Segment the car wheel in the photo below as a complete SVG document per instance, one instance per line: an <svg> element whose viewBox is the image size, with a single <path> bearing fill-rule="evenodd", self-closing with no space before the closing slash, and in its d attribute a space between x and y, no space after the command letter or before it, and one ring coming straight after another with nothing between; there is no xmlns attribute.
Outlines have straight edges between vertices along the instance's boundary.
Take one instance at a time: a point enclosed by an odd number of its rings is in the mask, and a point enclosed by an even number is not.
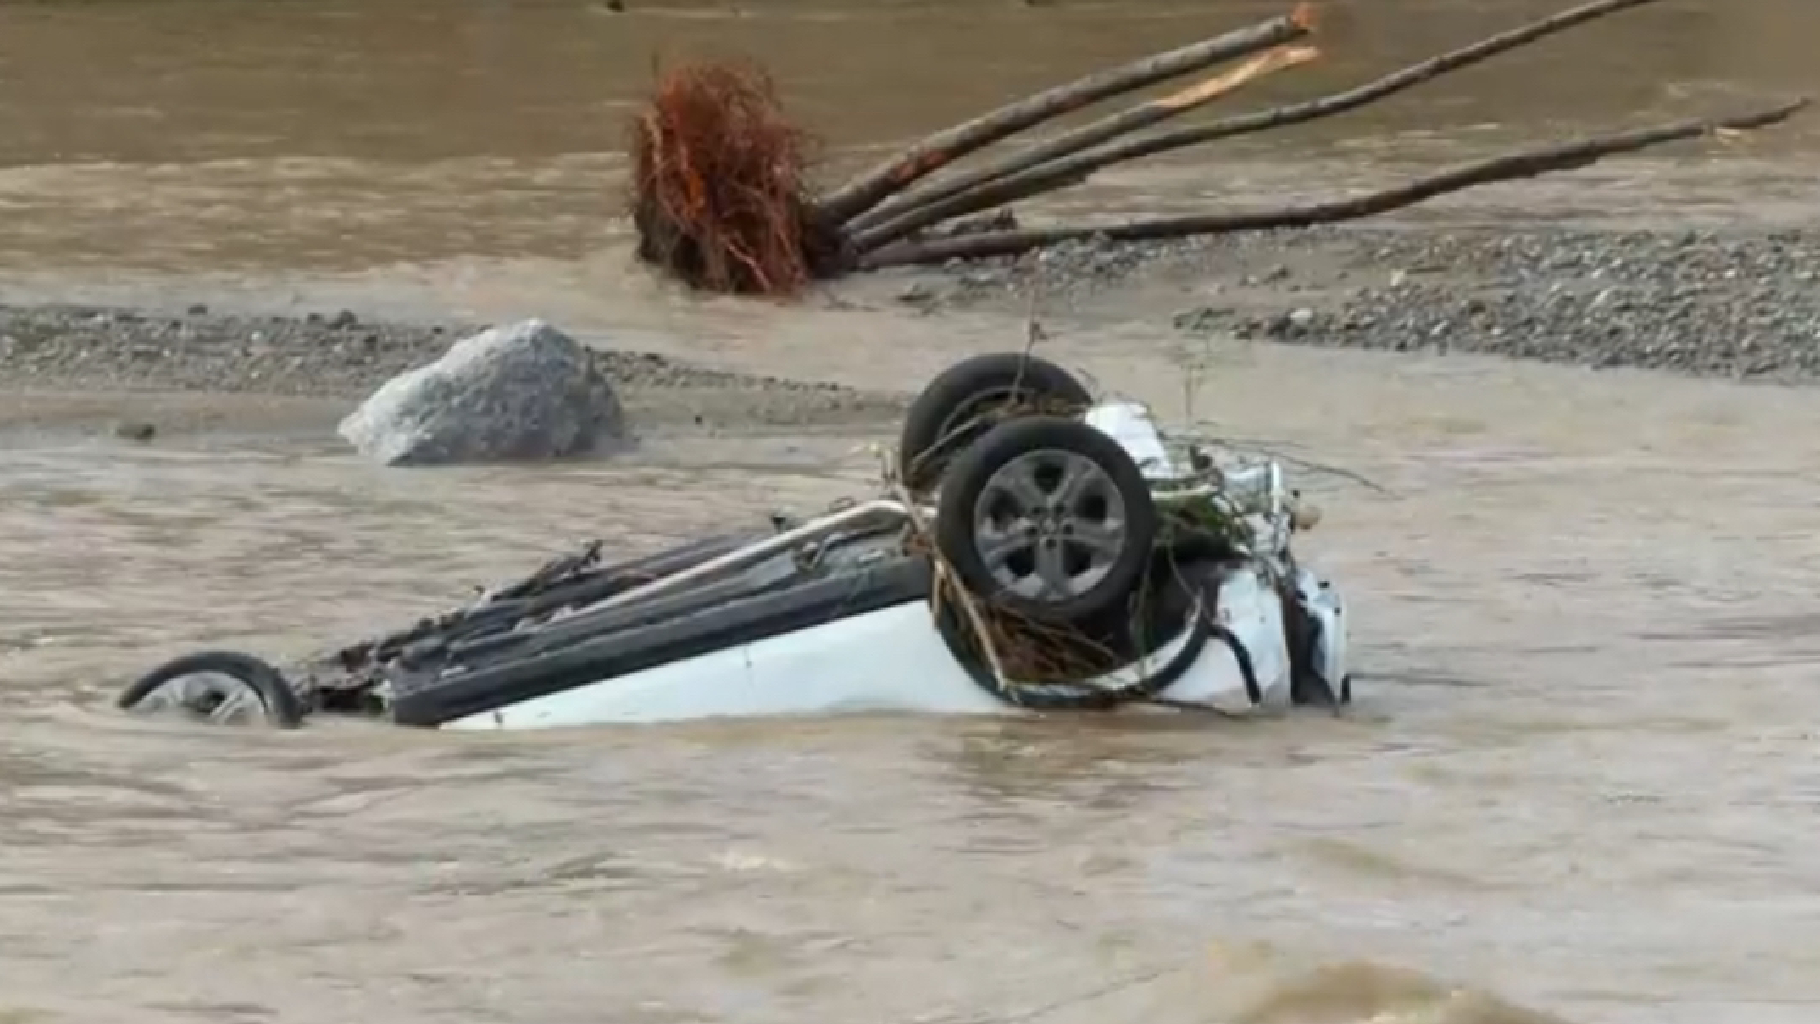
<svg viewBox="0 0 1820 1024"><path fill-rule="evenodd" d="M935 543L968 592L991 601L998 607L1048 624L1082 626L1113 610L1125 610L1146 581L1158 528L1158 515L1147 483L1131 456L1113 439L1079 420L1040 416L1010 420L992 427L951 463L938 506Z"/></svg>
<svg viewBox="0 0 1820 1024"><path fill-rule="evenodd" d="M217 722L237 722L256 717L284 729L299 726L305 714L301 699L277 669L255 656L235 652L207 651L183 656L163 664L128 686L117 699L118 707L134 712L181 711Z"/></svg>
<svg viewBox="0 0 1820 1024"><path fill-rule="evenodd" d="M906 413L898 444L899 477L912 492L923 493L935 489L955 455L1013 410L1022 409L1056 415L1074 414L1090 406L1093 399L1081 382L1057 364L1020 352L982 354L956 363L935 377L914 400Z"/></svg>

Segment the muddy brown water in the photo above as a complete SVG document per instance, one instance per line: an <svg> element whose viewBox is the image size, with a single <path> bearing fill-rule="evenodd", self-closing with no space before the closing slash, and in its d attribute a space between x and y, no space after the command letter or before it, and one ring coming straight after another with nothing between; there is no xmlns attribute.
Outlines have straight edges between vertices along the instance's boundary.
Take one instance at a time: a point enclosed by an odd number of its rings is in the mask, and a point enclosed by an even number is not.
<svg viewBox="0 0 1820 1024"><path fill-rule="evenodd" d="M805 510L868 485L871 430L813 436L671 437L618 464L400 474L361 467L328 439L323 412L260 416L224 397L219 427L146 446L79 436L48 415L0 445L0 678L12 709L0 739L0 1021L1047 1022L1437 1023L1810 1022L1820 1001L1814 608L1820 412L1809 393L1453 359L1411 359L1227 345L1188 352L1135 308L1110 306L1089 333L1058 322L1051 353L1177 413L1185 356L1210 360L1193 412L1286 452L1367 475L1390 493L1306 469L1328 515L1307 546L1355 598L1363 701L1351 714L1234 727L1144 719L750 723L467 740L343 724L280 735L123 720L105 700L132 671L197 644L292 654L404 620L596 534L636 551L777 506ZM552 317L587 331L768 372L901 388L963 353L1016 343L1016 320L989 312L920 318L892 310L889 280L855 284L848 309L812 311L686 300L628 270L612 210L617 122L659 43L716 43L760 52L842 159L1052 79L1270 10L1266 4L638 4L622 16L582 4L166 1L0 4L0 296ZM1291 160L1311 190L1525 137L1812 88L1818 12L1803 0L1716 0L1643 11L1336 125L1114 175L1050 212L1264 194ZM1601 217L1812 219L1811 127L1796 126L1736 149L1691 151L1438 204L1428 217L1499 217L1544 198ZM1550 6L1486 2L1334 3L1330 64L1253 94L1281 98L1357 77ZM170 409L164 398L83 398Z"/></svg>

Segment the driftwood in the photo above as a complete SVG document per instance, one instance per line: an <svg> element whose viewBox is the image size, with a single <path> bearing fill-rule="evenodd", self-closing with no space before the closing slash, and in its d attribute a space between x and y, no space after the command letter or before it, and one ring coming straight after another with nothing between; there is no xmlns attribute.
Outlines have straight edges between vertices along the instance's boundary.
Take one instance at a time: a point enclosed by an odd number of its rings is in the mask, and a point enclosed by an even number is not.
<svg viewBox="0 0 1820 1024"><path fill-rule="evenodd" d="M928 192L916 191L849 220L847 228L863 237L876 233L886 237L898 237L897 225L921 211L931 209L937 201L1035 165L1064 157L1188 112L1234 92L1260 77L1316 59L1320 52L1312 46L1280 46L1254 57L1238 66L1175 93L1138 104L1021 152L940 183ZM914 223L911 229L948 218L944 215Z"/></svg>
<svg viewBox="0 0 1820 1024"><path fill-rule="evenodd" d="M1360 86L1309 101L1230 117L1210 124L1136 138L1063 160L1035 153L1032 159L1011 158L991 175L975 182L958 178L953 185L929 191L922 196L905 196L895 219L867 229L857 247L863 250L885 245L922 228L1085 181L1092 173L1104 167L1199 144L1305 122L1346 112L1529 43L1604 16L1657 0L1597 0L1417 63Z"/></svg>
<svg viewBox="0 0 1820 1024"><path fill-rule="evenodd" d="M944 262L951 259L1013 255L1074 240L1097 237L1123 241L1159 240L1244 231L1314 226L1379 214L1470 187L1588 166L1605 157L1669 142L1732 131L1744 131L1780 123L1809 104L1804 98L1772 108L1713 120L1696 120L1585 138L1567 143L1518 151L1474 162L1385 189L1339 200L1245 212L1144 219L1104 225L992 232L923 242L902 242L866 255L860 265L862 269Z"/></svg>
<svg viewBox="0 0 1820 1024"><path fill-rule="evenodd" d="M1312 10L1304 4L1291 13L1066 83L925 137L819 198L804 185L806 136L789 125L761 69L705 65L667 72L634 131L633 208L641 258L696 287L712 291L790 295L813 279L880 267L1007 255L1092 236L1134 241L1330 223L1379 214L1460 189L1584 166L1603 157L1726 130L1746 130L1780 123L1807 105L1804 100L1746 114L1630 130L1481 160L1378 192L1298 206L1030 230L977 230L971 217L1084 181L1100 169L1146 156L1344 113L1561 31L1659 0L1594 0L1348 89L1311 100L1165 131L1146 130L1234 93L1253 81L1318 58L1313 46L1295 45L1315 31ZM1234 60L1242 62L1169 94L1140 102L1024 149L965 169L950 166L985 147L1091 105ZM944 237L922 236L937 227Z"/></svg>
<svg viewBox="0 0 1820 1024"><path fill-rule="evenodd" d="M1313 28L1312 8L1304 4L1292 13L1169 52L1149 57L1059 86L929 136L825 197L818 205L824 219L841 223L866 211L885 198L964 155L1016 133L1110 97L1123 94L1307 35Z"/></svg>

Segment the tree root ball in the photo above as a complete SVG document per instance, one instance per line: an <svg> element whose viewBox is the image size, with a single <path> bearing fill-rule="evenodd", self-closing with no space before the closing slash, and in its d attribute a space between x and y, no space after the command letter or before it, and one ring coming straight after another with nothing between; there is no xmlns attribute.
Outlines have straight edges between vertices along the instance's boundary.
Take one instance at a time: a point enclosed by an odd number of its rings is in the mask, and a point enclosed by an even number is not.
<svg viewBox="0 0 1820 1024"><path fill-rule="evenodd" d="M831 267L838 247L835 233L820 226L805 177L810 137L786 119L769 75L757 65L741 61L697 61L660 68L649 104L632 125L632 219L638 236L637 257L693 287L717 293L769 296L791 296Z"/></svg>

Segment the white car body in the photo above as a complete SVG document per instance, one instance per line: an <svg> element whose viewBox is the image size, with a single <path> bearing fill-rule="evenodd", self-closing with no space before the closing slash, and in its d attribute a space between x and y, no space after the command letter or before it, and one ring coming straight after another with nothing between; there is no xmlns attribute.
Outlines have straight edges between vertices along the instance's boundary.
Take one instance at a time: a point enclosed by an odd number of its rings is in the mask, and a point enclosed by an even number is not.
<svg viewBox="0 0 1820 1024"><path fill-rule="evenodd" d="M1134 707L1244 714L1283 710L1315 691L1329 704L1349 701L1348 616L1338 590L1290 556L1290 537L1303 525L1276 460L1231 453L1222 465L1203 447L1174 442L1133 402L1102 402L1080 417L1131 457L1157 505L1212 495L1244 523L1245 544L1176 568L1173 612L1148 611L1149 649L1101 678L1030 684L1002 679L949 607L938 614L933 560L905 549L903 532L934 512L896 497L863 502L767 535L721 539L614 566L597 565L598 544L456 612L300 666L288 675L250 655L213 651L177 658L128 686L119 703L135 710L169 705L219 720L254 711L287 727L314 713L354 713L416 727L456 730L523 730L736 717L894 712L988 714L1050 709Z"/></svg>
<svg viewBox="0 0 1820 1024"><path fill-rule="evenodd" d="M454 719L440 727L453 730L534 729L621 723L671 722L713 717L898 712L973 714L1015 713L1020 707L984 690L954 656L924 601L914 601L723 649ZM1179 678L1142 707L1201 706L1233 716L1289 707L1292 673L1281 597L1262 577L1271 568L1261 563L1232 573L1221 583L1213 615L1229 632L1233 642L1206 644ZM1348 622L1339 592L1307 568L1293 569L1295 592L1317 624L1316 669L1336 690L1348 684ZM1135 403L1113 402L1094 406L1084 419L1116 440L1152 479L1167 479L1180 474L1147 410ZM1189 628L1139 662L1077 686L1114 690L1133 685L1146 670L1179 657L1191 639ZM1275 483L1281 479L1275 462L1255 466ZM1255 685L1247 685L1246 658Z"/></svg>

